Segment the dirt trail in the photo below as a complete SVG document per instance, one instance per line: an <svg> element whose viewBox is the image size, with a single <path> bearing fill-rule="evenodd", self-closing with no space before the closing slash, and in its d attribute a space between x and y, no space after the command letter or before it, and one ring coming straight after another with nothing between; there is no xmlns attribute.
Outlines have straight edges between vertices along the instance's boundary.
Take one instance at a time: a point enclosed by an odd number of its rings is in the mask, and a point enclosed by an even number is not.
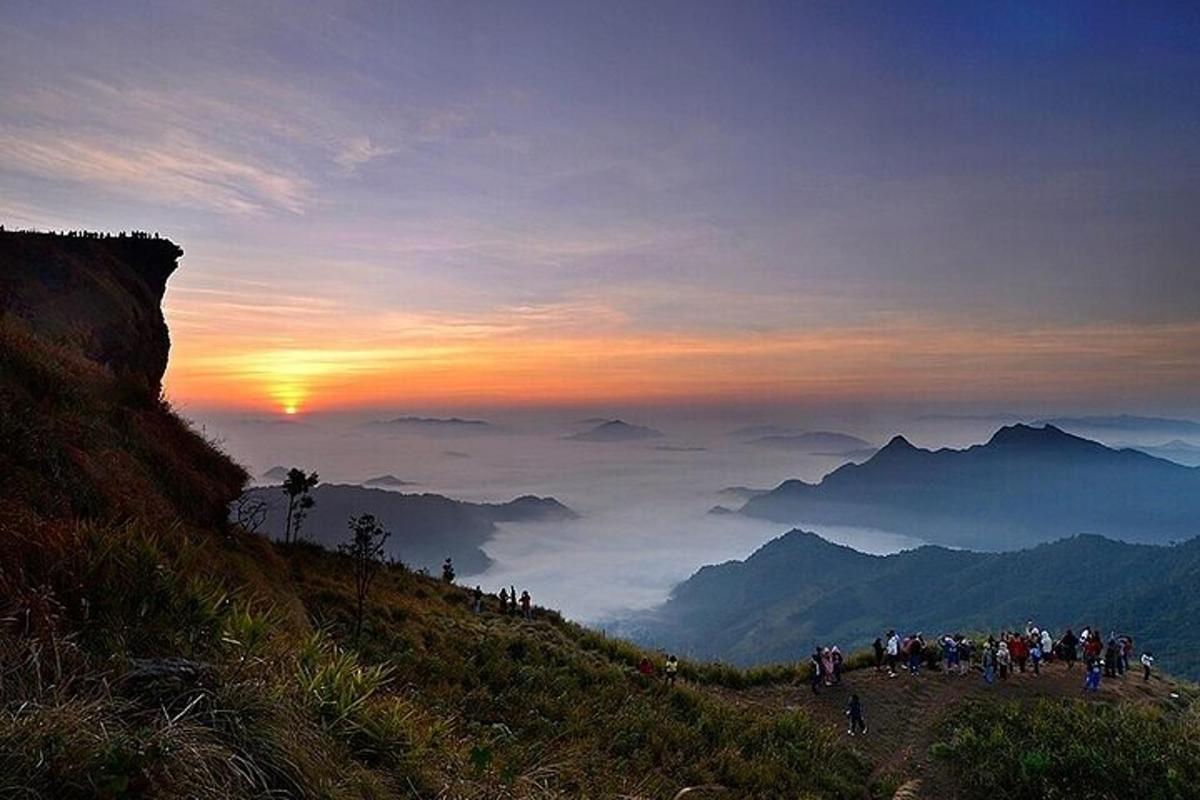
<svg viewBox="0 0 1200 800"><path fill-rule="evenodd" d="M924 779L920 797L952 798L953 790L929 760L929 748L935 741L941 719L964 699L989 697L1029 701L1047 697L1154 703L1168 699L1171 692L1189 692L1188 687L1165 677L1153 676L1149 682L1142 682L1140 669L1119 678L1103 678L1100 693L1085 695L1083 690L1084 670L1079 663L1070 671L1061 663L1044 665L1040 676L1019 672L989 687L977 670L962 676L927 670L915 677L902 670L894 679L868 668L845 673L841 686L823 687L815 697L808 686L771 686L723 693L735 702L767 708L804 709L848 739L869 760L877 776L891 774ZM848 736L845 706L852 692L860 696L868 732L851 740Z"/></svg>

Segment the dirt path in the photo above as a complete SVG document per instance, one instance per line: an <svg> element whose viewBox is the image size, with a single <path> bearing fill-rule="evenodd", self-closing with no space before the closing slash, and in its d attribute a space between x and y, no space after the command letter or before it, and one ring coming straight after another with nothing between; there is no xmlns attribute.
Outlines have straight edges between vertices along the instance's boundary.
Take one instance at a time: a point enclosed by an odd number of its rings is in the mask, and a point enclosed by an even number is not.
<svg viewBox="0 0 1200 800"><path fill-rule="evenodd" d="M1070 697L1155 703L1182 687L1173 680L1156 677L1144 684L1138 671L1117 679L1104 678L1100 693L1086 696L1082 689L1084 672L1079 664L1070 672L1063 663L1045 665L1039 677L1030 670L988 687L977 670L966 675L952 675L924 670L918 677L903 671L893 678L869 668L845 673L841 687L823 687L815 697L807 685L763 687L723 693L734 702L772 709L804 709L848 739L845 707L851 692L860 695L868 732L850 741L872 763L875 776L898 775L924 779L923 797L952 798L945 776L930 766L929 751L936 738L941 719L964 699L988 697L1030 701L1045 697Z"/></svg>

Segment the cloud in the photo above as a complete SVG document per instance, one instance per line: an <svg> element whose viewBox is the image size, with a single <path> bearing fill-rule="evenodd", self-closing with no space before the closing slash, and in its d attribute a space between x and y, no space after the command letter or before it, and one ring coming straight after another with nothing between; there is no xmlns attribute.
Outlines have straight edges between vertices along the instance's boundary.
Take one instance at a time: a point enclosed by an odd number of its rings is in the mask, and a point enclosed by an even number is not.
<svg viewBox="0 0 1200 800"><path fill-rule="evenodd" d="M382 146L375 143L367 136L358 136L347 141L339 152L335 154L334 161L346 174L355 174L361 166L371 161L391 155L398 152L397 148Z"/></svg>
<svg viewBox="0 0 1200 800"><path fill-rule="evenodd" d="M310 200L310 185L305 179L285 171L267 167L210 149L181 135L150 144L125 143L112 138L64 134L42 130L7 130L0 130L0 167L44 178L76 182L133 195L163 203L235 214L253 214L275 209L302 215Z"/></svg>

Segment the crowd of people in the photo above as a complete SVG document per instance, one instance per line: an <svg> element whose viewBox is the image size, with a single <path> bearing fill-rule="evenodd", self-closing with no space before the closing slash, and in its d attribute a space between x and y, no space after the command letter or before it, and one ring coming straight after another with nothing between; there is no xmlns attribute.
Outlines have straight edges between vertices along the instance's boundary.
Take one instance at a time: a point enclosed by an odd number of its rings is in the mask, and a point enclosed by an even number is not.
<svg viewBox="0 0 1200 800"><path fill-rule="evenodd" d="M874 640L872 650L875 671L894 679L903 671L917 677L923 669L938 668L944 676L961 676L977 671L988 685L1007 680L1019 672L1038 677L1048 662L1059 662L1072 671L1077 663L1083 666L1085 692L1098 692L1103 677L1116 678L1131 672L1140 664L1142 681L1150 680L1154 663L1153 653L1144 650L1136 662L1133 636L1112 632L1105 638L1097 627L1085 626L1078 635L1069 627L1056 637L1049 629L1040 628L1030 619L1023 629L976 637L959 634L945 634L928 641L921 631L902 636L892 629ZM816 694L824 687L840 686L845 668L842 652L837 645L816 646L809 659L811 691ZM848 733L855 735L866 732L861 699L852 693L845 709L850 721Z"/></svg>
<svg viewBox="0 0 1200 800"><path fill-rule="evenodd" d="M963 675L977 668L987 684L1008 679L1011 674L1030 672L1037 677L1045 663L1058 660L1073 670L1076 663L1082 663L1085 673L1085 689L1098 691L1101 676L1118 677L1131 670L1135 651L1133 636L1112 633L1105 639L1097 628L1087 626L1077 635L1069 627L1057 638L1047 629L1041 629L1030 619L1023 630L1007 631L984 638L974 638L960 634L943 634L931 643L919 632L902 637L894 629L875 639L873 649L875 669L896 678L902 668L917 676L923 667L940 664L944 675ZM829 686L826 653L838 650L834 647L814 652L814 671L823 670L821 677L813 677L813 691L823 681ZM1148 650L1140 658L1144 680L1149 680L1155 658ZM833 684L841 681L836 675Z"/></svg>
<svg viewBox="0 0 1200 800"><path fill-rule="evenodd" d="M1069 627L1058 637L1028 620L1024 629L977 637L960 634L943 634L930 642L921 631L902 636L892 629L873 641L872 650L875 671L894 679L903 671L918 677L923 669L938 668L945 676L962 676L978 670L987 685L1008 680L1011 675L1028 672L1037 677L1047 662L1060 661L1070 671L1080 662L1084 675L1084 691L1098 692L1103 677L1117 678L1134 670L1134 637L1113 632L1104 638L1097 627L1085 626L1077 636ZM822 687L840 687L846 667L845 658L838 645L816 646L809 659L809 677L812 694L818 694ZM533 619L532 599L527 589L518 594L512 585L498 592L499 613ZM867 733L861 698L852 692L844 711L849 720L848 734L857 735ZM662 671L666 684L674 686L681 666L675 655L668 655ZM1139 658L1143 682L1150 679L1155 658L1147 650ZM483 613L485 594L479 585L470 593L474 613ZM649 658L644 656L636 669L644 677L654 679L656 670Z"/></svg>
<svg viewBox="0 0 1200 800"><path fill-rule="evenodd" d="M519 596L513 586L502 588L498 594L499 613L515 616L519 615L530 622L533 618L533 610L531 596L527 590L523 590ZM485 596L481 587L477 585L471 593L472 609L476 614L483 613Z"/></svg>

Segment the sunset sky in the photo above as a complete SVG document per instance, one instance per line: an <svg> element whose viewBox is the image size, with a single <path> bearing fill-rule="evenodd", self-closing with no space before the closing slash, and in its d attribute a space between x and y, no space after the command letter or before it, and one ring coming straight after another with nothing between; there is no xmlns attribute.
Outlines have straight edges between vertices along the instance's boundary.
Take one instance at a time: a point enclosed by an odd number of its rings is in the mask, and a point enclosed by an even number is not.
<svg viewBox="0 0 1200 800"><path fill-rule="evenodd" d="M1026 3L30 2L10 0L0 8L0 222L15 227L154 230L180 243L187 253L166 297L174 344L166 391L185 408L299 412L355 407L456 408L472 406L880 402L1179 411L1195 407L1200 364L1200 4Z"/></svg>

